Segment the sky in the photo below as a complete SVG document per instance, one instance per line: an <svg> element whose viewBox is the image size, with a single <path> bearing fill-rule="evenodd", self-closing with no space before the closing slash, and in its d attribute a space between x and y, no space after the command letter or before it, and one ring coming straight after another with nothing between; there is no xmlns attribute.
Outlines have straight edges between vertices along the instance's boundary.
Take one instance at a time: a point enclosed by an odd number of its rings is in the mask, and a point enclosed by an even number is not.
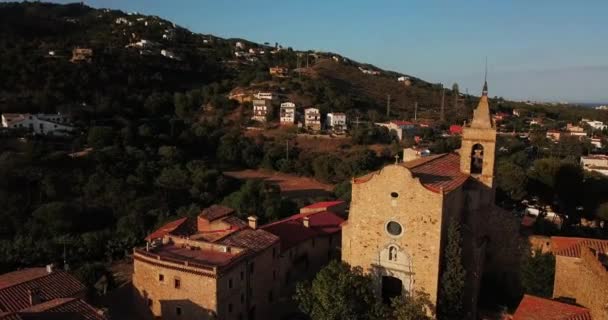
<svg viewBox="0 0 608 320"><path fill-rule="evenodd" d="M315 50L335 52L359 62L370 63L384 69L400 72L449 87L456 81L463 92L466 88L472 94L479 94L483 83L485 59L488 58L488 78L490 95L520 100L587 102L608 103L608 0L563 1L559 0L511 0L507 1L473 0L458 1L448 0L273 0L86 0L86 4L94 7L119 9L129 12L157 15L196 32L228 38L242 38L261 43L266 42L279 44L299 50Z"/></svg>

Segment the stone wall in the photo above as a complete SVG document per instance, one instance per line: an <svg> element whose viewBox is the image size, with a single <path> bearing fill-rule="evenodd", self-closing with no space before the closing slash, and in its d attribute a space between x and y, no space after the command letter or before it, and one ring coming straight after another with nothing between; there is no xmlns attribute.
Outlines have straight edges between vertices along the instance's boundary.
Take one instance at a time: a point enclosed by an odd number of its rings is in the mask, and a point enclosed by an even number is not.
<svg viewBox="0 0 608 320"><path fill-rule="evenodd" d="M353 184L351 207L348 222L342 226L342 260L353 266L359 266L377 277L377 288L381 289L381 276L388 275L399 278L405 285L414 290L423 290L430 294L432 302L436 304L438 285L443 217L443 195L426 189L411 173L407 168L397 165L390 165L383 168L366 182ZM395 269L388 265L382 265L383 254L389 246L395 246L398 256L407 260ZM388 221L395 221L401 224L403 231L400 236L390 236L386 229ZM391 193L396 193L398 197L392 197Z"/></svg>
<svg viewBox="0 0 608 320"><path fill-rule="evenodd" d="M590 309L594 320L608 320L608 272L604 266L600 263L594 253L588 248L581 248L581 258L574 257L556 256L556 270L553 296L556 298L563 297L575 299L577 304L579 304Z"/></svg>
<svg viewBox="0 0 608 320"><path fill-rule="evenodd" d="M134 263L133 284L139 297L138 301L144 304L142 310L147 304L153 316L165 319L181 319L186 318L207 319L214 319L213 316L217 311L216 286L216 279L211 276L203 276L190 271L186 272L172 268L160 263L152 265L153 261L145 261L135 258ZM176 290L174 282L176 278L180 280L180 288ZM177 314L177 308L181 308L181 318ZM165 277L163 281L158 280L161 274Z"/></svg>

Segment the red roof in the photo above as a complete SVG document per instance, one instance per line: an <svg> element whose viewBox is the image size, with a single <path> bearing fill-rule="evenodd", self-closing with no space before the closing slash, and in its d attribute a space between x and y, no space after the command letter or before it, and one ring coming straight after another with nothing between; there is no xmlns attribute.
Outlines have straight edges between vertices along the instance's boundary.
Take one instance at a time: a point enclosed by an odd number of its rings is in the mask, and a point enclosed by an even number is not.
<svg viewBox="0 0 608 320"><path fill-rule="evenodd" d="M458 125L451 125L449 128L450 133L455 134L461 134L463 129L462 126Z"/></svg>
<svg viewBox="0 0 608 320"><path fill-rule="evenodd" d="M582 247L589 247L598 250L602 252L608 252L608 240L596 239L588 238L566 237L551 237L551 248L552 252L556 255L572 257L580 257Z"/></svg>
<svg viewBox="0 0 608 320"><path fill-rule="evenodd" d="M46 268L31 268L0 275L0 312L15 312L30 307L30 290L36 290L42 301L47 301L60 298L78 297L85 294L86 288L76 278L66 272L59 270L48 273Z"/></svg>
<svg viewBox="0 0 608 320"><path fill-rule="evenodd" d="M513 320L592 320L591 315L589 310L585 308L556 301L528 295L524 295L513 317Z"/></svg>
<svg viewBox="0 0 608 320"><path fill-rule="evenodd" d="M341 231L341 223L345 221L344 219L332 212L326 211L321 212L297 214L282 220L262 226L261 228L279 237L281 244L281 250L283 251L288 249L310 239L321 236L335 233ZM308 217L309 221L309 227L305 227L303 221L304 217Z"/></svg>
<svg viewBox="0 0 608 320"><path fill-rule="evenodd" d="M34 319L58 319L58 313L61 319L88 320L107 320L108 318L100 313L99 311L87 303L80 299L72 298L59 298L32 306L19 312L25 320L30 319L30 315ZM30 314L34 312L34 316Z"/></svg>
<svg viewBox="0 0 608 320"><path fill-rule="evenodd" d="M397 120L392 120L389 122L398 126L414 125L414 123L409 121Z"/></svg>
<svg viewBox="0 0 608 320"><path fill-rule="evenodd" d="M345 202L341 200L336 200L338 201L327 201L314 203L310 205L304 207L301 209L319 209L332 207L341 204Z"/></svg>
<svg viewBox="0 0 608 320"><path fill-rule="evenodd" d="M177 229L179 227L186 222L187 218L182 218L168 223L163 226L146 237L145 240L149 241L155 239L162 238L166 235Z"/></svg>
<svg viewBox="0 0 608 320"><path fill-rule="evenodd" d="M212 221L225 217L234 213L234 209L227 207L219 205L213 205L209 207L204 209L200 215L200 217L207 219L208 221Z"/></svg>
<svg viewBox="0 0 608 320"><path fill-rule="evenodd" d="M456 152L425 157L402 163L400 164L409 169L415 178L419 178L420 182L428 189L438 193L442 191L448 192L458 188L468 180L470 175L460 172L460 156ZM369 181L378 172L374 172L365 176L355 179L353 183L363 183Z"/></svg>

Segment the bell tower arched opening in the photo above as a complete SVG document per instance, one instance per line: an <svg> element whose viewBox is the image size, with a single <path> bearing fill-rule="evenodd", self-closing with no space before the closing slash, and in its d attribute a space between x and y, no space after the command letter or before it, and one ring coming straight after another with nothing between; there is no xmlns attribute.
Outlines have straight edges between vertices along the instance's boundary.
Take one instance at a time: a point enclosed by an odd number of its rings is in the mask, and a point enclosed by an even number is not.
<svg viewBox="0 0 608 320"><path fill-rule="evenodd" d="M484 149L482 145L478 143L478 144L473 145L471 149L471 153L470 158L471 158L470 169L470 173L473 174L482 174L483 170L483 165Z"/></svg>

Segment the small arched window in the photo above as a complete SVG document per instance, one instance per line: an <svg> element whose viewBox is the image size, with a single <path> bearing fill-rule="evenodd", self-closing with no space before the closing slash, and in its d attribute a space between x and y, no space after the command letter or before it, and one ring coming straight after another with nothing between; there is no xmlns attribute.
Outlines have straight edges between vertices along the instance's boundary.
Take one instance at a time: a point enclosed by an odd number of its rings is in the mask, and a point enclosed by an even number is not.
<svg viewBox="0 0 608 320"><path fill-rule="evenodd" d="M475 144L472 149L471 154L471 158L470 173L473 174L481 174L483 169L483 163L484 149L482 145L480 144Z"/></svg>

